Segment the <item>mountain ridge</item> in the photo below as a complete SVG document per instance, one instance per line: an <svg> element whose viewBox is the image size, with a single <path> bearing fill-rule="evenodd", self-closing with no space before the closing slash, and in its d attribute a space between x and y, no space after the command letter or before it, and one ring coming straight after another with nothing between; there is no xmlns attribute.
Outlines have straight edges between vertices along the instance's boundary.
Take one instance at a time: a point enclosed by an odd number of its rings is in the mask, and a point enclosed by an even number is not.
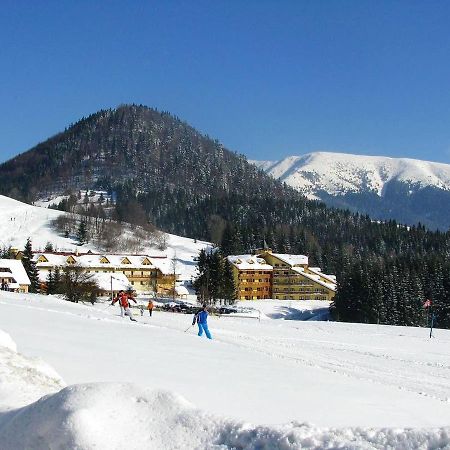
<svg viewBox="0 0 450 450"><path fill-rule="evenodd" d="M450 214L436 214L431 210L439 208L442 201L450 200L450 165L442 163L406 158L397 158L378 156L355 155L342 153L322 152L313 152L297 156L289 156L277 161L250 161L262 170L297 190L308 198L324 201L327 205L350 209L355 212L367 213L380 220L396 219L411 224L420 222L432 228L447 229L450 225ZM420 205L424 201L429 205Z"/></svg>

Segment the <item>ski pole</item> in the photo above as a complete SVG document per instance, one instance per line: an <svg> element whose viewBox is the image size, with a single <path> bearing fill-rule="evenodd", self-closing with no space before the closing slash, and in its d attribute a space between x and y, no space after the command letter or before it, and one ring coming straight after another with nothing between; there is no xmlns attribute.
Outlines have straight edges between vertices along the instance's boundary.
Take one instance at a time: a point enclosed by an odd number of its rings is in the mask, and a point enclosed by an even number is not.
<svg viewBox="0 0 450 450"><path fill-rule="evenodd" d="M191 324L184 332L186 333L189 329L193 327L193 324Z"/></svg>

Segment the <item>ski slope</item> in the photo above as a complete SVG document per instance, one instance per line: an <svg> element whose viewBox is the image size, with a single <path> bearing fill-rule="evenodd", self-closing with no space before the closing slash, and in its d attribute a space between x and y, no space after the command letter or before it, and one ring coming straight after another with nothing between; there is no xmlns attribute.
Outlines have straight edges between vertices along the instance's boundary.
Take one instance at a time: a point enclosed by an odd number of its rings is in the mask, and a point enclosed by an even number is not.
<svg viewBox="0 0 450 450"><path fill-rule="evenodd" d="M32 238L33 250L43 251L47 242L51 242L54 248L60 251L69 251L74 252L78 249L81 253L90 250L101 253L101 250L92 243L86 244L81 247L77 246L76 240L58 235L50 226L51 221L65 213L50 209L31 205L0 195L0 248L15 247L22 250L28 237ZM152 246L144 247L140 253L155 256L166 256L170 260L175 257L177 262L176 270L180 275L180 280L189 280L196 275L196 264L195 260L201 249L212 244L198 240L167 234L167 248L162 251Z"/></svg>
<svg viewBox="0 0 450 450"><path fill-rule="evenodd" d="M80 449L207 448L286 449L309 448L433 448L450 448L450 330L436 330L434 339L429 339L427 329L325 322L285 320L275 312L283 303L264 310L264 319L209 317L213 341L196 336L194 328L188 328L192 317L180 314L155 312L153 318L137 316L138 324L118 317L119 310L104 304L95 305L71 304L51 296L0 293L0 390L0 449L76 448ZM50 395L35 403L44 392Z"/></svg>

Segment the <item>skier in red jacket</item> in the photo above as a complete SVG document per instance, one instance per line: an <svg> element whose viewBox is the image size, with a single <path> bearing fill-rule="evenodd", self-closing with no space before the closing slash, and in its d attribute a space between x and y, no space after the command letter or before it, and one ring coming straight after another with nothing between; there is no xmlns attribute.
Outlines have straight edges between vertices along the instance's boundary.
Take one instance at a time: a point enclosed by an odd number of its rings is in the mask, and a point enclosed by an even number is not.
<svg viewBox="0 0 450 450"><path fill-rule="evenodd" d="M130 317L131 322L132 321L136 321L133 317L132 313L130 309L130 305L129 300L130 300L134 301L137 305L137 301L130 295L129 295L122 290L121 290L116 298L112 301L112 305L113 305L118 301L121 308L121 317L126 316Z"/></svg>

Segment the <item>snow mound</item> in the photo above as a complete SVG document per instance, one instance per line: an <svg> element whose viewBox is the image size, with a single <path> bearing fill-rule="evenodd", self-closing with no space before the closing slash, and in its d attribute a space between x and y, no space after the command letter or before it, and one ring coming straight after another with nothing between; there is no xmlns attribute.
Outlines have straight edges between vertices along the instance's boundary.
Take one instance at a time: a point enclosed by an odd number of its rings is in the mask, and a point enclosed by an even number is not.
<svg viewBox="0 0 450 450"><path fill-rule="evenodd" d="M4 347L5 348L10 350L13 352L17 352L17 348L16 344L13 340L9 334L0 329L0 348Z"/></svg>
<svg viewBox="0 0 450 450"><path fill-rule="evenodd" d="M61 378L51 367L41 360L36 358L28 358L18 353L15 343L8 334L0 330L0 411L4 411L26 405L51 392L57 392L65 385Z"/></svg>
<svg viewBox="0 0 450 450"><path fill-rule="evenodd" d="M330 448L361 449L386 449L443 448L450 445L450 429L420 430L388 429L319 429L306 424L293 423L280 426L254 426L244 423L215 417L199 410L180 397L168 392L143 389L131 384L111 383L72 385L55 394L49 395L28 406L7 415L4 420L0 414L0 448L7 450L26 448L30 450L50 449L59 450L71 448L82 449L144 449L148 448L169 449L240 449L244 450L259 449L317 449Z"/></svg>

